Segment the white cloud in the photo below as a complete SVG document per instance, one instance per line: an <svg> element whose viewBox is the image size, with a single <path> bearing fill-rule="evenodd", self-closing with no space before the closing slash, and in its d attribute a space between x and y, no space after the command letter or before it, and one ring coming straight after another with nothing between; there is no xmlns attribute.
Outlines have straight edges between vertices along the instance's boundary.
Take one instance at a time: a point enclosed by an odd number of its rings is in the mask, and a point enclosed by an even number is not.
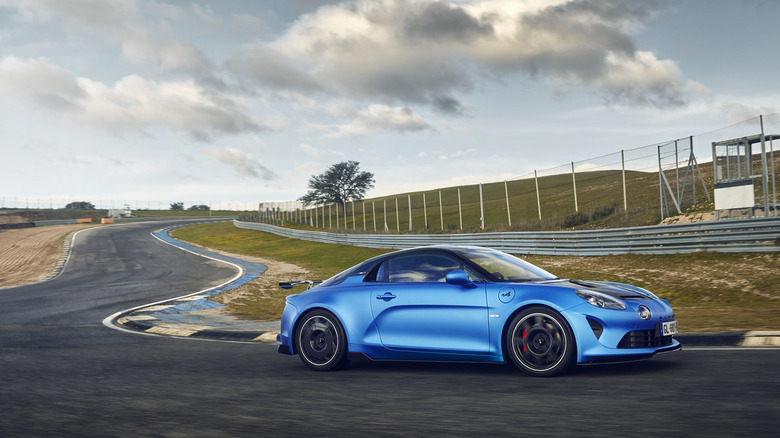
<svg viewBox="0 0 780 438"><path fill-rule="evenodd" d="M104 39L121 44L123 54L130 62L149 65L164 71L172 71L197 73L205 77L211 77L212 65L206 56L195 46L178 39L174 36L165 37L157 33L154 28L166 29L168 23L183 21L188 13L176 5L151 1L131 1L71 0L65 2L57 0L10 1L15 9L17 21L33 21L45 23L57 19L67 33L83 33L85 29L99 33ZM193 19L203 21L207 15L207 9L194 6L191 15Z"/></svg>
<svg viewBox="0 0 780 438"><path fill-rule="evenodd" d="M162 70L169 71L198 72L208 72L211 68L211 64L207 57L199 50L193 46L176 41L168 41L140 33L124 38L122 45L123 55L132 62L152 65Z"/></svg>
<svg viewBox="0 0 780 438"><path fill-rule="evenodd" d="M321 87L314 75L307 72L298 66L296 61L288 58L272 48L262 45L257 45L244 50L226 61L226 66L233 71L274 89L290 89L309 92L319 90Z"/></svg>
<svg viewBox="0 0 780 438"><path fill-rule="evenodd" d="M417 131L432 130L432 127L417 113L407 107L396 107L392 108L386 105L374 104L361 111L356 112L353 116L353 122L351 123L323 129L328 137L336 138L349 136L354 137L380 131L393 131L401 133Z"/></svg>
<svg viewBox="0 0 780 438"><path fill-rule="evenodd" d="M14 57L5 57L0 62L0 96L5 96L22 99L42 107L53 110L71 109L77 106L79 102L87 96L76 79L65 70L54 65L45 58L24 60Z"/></svg>
<svg viewBox="0 0 780 438"><path fill-rule="evenodd" d="M191 80L176 82L157 82L148 80L136 75L126 76L112 86L85 78L75 78L68 72L44 59L23 60L13 57L7 57L0 60L0 95L22 99L27 103L47 109L84 124L96 126L115 132L140 131L153 126L162 126L175 130L185 131L198 140L207 141L216 135L235 134L266 130L265 126L249 115L231 96L218 94L205 90Z"/></svg>
<svg viewBox="0 0 780 438"><path fill-rule="evenodd" d="M471 148L464 150L457 150L451 153L444 154L440 154L439 157L440 160L458 159L468 155L474 154L477 152L475 148Z"/></svg>
<svg viewBox="0 0 780 438"><path fill-rule="evenodd" d="M722 105L721 105L719 109L726 114L728 120L732 123L738 123L762 115L773 114L777 113L777 108L759 104L758 105L739 103L727 103Z"/></svg>
<svg viewBox="0 0 780 438"><path fill-rule="evenodd" d="M266 165L250 155L242 152L236 148L232 147L221 147L223 148L211 149L204 151L206 155L219 162L232 167L234 171L243 177L262 179L268 181L277 179L278 175Z"/></svg>
<svg viewBox="0 0 780 438"><path fill-rule="evenodd" d="M303 143L299 145L299 146L307 156L318 156L319 154L319 150L315 148L308 144Z"/></svg>
<svg viewBox="0 0 780 438"><path fill-rule="evenodd" d="M86 79L80 79L80 85L88 92L89 98L81 104L85 112L78 117L89 123L93 123L116 131L139 130L153 126L162 126L188 132L197 140L208 141L215 135L234 134L249 132L256 132L266 129L242 110L229 96L213 95L203 90L192 81L174 82L155 82L133 75L123 78L112 87Z"/></svg>
<svg viewBox="0 0 780 438"><path fill-rule="evenodd" d="M132 1L118 1L86 0L69 0L65 2L57 0L34 0L26 3L37 3L46 7L49 11L92 28L110 32L126 32L129 27L128 23L137 20L140 16L137 8L138 2Z"/></svg>
<svg viewBox="0 0 780 438"><path fill-rule="evenodd" d="M356 99L380 99L385 102L424 103L443 113L458 114L466 111L457 94L471 92L481 81L501 79L517 73L560 86L593 89L610 102L634 106L666 107L683 105L702 88L699 84L685 82L674 60L658 60L654 54L637 49L630 34L652 16L659 2L628 3L619 1L588 0L515 2L503 1L481 1L466 3L431 1L380 0L369 2L353 2L324 7L299 19L276 41L247 48L232 70L265 86L349 96Z"/></svg>

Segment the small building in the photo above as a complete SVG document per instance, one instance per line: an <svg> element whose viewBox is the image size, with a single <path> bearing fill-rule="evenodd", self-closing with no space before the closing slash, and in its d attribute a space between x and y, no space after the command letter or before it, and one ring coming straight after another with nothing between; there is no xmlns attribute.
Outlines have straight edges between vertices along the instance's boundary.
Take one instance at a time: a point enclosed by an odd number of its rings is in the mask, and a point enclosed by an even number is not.
<svg viewBox="0 0 780 438"><path fill-rule="evenodd" d="M132 212L129 205L126 204L122 209L109 209L108 212L108 217L113 218L125 218L130 217L132 216Z"/></svg>
<svg viewBox="0 0 780 438"><path fill-rule="evenodd" d="M715 209L719 218L721 210L729 210L747 209L750 216L754 215L756 209L763 210L763 216L769 216L771 210L776 209L776 195L773 160L774 151L772 141L780 139L780 135L765 135L759 134L755 135L722 141L712 143L714 175L714 195ZM754 157L753 153L753 144L761 143L761 152ZM756 203L756 191L762 200L761 204ZM770 146L768 153L766 148L768 142ZM770 161L769 167L766 161Z"/></svg>

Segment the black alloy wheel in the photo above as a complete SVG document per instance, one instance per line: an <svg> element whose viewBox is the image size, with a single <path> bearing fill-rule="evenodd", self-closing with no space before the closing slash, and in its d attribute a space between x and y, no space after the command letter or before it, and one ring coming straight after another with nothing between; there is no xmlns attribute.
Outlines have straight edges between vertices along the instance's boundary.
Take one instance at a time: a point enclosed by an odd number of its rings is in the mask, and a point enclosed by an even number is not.
<svg viewBox="0 0 780 438"><path fill-rule="evenodd" d="M295 335L296 349L303 363L311 369L318 371L328 371L342 368L346 363L346 337L339 321L332 313L325 310L314 310L302 316L301 321Z"/></svg>
<svg viewBox="0 0 780 438"><path fill-rule="evenodd" d="M516 315L508 326L505 348L515 366L529 375L543 377L556 375L565 371L573 364L575 347L573 334L563 317L553 310L545 307L531 307Z"/></svg>

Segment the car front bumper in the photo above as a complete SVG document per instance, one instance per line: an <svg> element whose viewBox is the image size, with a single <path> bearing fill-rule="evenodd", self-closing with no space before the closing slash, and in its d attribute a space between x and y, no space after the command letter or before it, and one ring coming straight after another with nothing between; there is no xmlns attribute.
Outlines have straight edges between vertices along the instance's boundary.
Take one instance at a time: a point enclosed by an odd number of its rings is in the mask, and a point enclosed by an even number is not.
<svg viewBox="0 0 780 438"><path fill-rule="evenodd" d="M578 363L621 361L647 358L659 353L680 350L682 345L673 336L662 336L661 327L664 322L674 321L674 314L670 306L661 300L642 300L641 302L629 303L627 310L616 310L597 308L588 304L581 305L566 312L569 321L578 335ZM650 308L652 315L652 319L644 320L640 318L636 308L640 305Z"/></svg>

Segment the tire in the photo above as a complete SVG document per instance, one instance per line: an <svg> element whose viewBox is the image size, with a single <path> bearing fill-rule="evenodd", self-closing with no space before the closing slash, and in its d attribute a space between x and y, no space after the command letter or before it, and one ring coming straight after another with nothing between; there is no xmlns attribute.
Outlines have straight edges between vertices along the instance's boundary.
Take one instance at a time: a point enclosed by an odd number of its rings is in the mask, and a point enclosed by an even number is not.
<svg viewBox="0 0 780 438"><path fill-rule="evenodd" d="M345 333L341 324L332 313L321 309L308 312L301 317L301 321L295 333L295 347L303 363L312 370L319 371L328 371L340 369L346 364L347 352L347 343Z"/></svg>
<svg viewBox="0 0 780 438"><path fill-rule="evenodd" d="M532 376L543 377L553 376L562 373L571 367L575 359L575 341L572 331L563 317L553 310L546 307L537 306L526 309L515 316L508 326L505 344L506 352L515 366L525 373Z"/></svg>

